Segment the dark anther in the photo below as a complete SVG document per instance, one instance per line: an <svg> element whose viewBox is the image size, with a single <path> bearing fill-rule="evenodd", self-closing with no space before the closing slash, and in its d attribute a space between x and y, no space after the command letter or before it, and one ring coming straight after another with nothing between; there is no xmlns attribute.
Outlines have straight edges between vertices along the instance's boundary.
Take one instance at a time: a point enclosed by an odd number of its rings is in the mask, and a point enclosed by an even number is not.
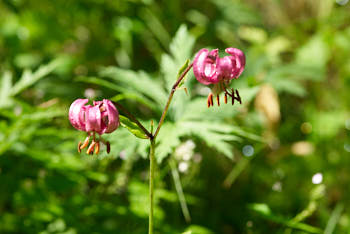
<svg viewBox="0 0 350 234"><path fill-rule="evenodd" d="M211 106L213 106L213 95L211 92L208 96L207 103L208 108Z"/></svg>
<svg viewBox="0 0 350 234"><path fill-rule="evenodd" d="M236 90L236 97L234 97L241 105L242 103L242 102L241 98L237 89Z"/></svg>
<svg viewBox="0 0 350 234"><path fill-rule="evenodd" d="M234 95L234 90L232 87L232 93L231 94L233 95L230 95L232 99L231 98L232 102L232 105L234 105L235 96Z"/></svg>
<svg viewBox="0 0 350 234"><path fill-rule="evenodd" d="M220 106L220 102L219 95L217 93L216 99L218 106Z"/></svg>
<svg viewBox="0 0 350 234"><path fill-rule="evenodd" d="M108 155L110 152L110 145L109 141L106 142L107 151Z"/></svg>
<svg viewBox="0 0 350 234"><path fill-rule="evenodd" d="M227 93L225 91L224 99L224 103L227 104Z"/></svg>

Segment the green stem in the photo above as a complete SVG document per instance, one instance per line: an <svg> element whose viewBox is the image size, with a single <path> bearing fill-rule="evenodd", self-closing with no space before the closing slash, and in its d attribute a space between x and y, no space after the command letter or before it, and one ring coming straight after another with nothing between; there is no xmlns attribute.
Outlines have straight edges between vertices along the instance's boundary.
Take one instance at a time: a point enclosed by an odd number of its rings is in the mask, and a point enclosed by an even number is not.
<svg viewBox="0 0 350 234"><path fill-rule="evenodd" d="M166 105L164 109L160 120L158 126L154 135L154 139L157 136L163 123L168 110L172 99L175 92L180 83L186 75L191 68L192 68L193 64L194 63L192 63L188 65L188 66L183 72L177 80L173 86L170 94L169 95Z"/></svg>
<svg viewBox="0 0 350 234"><path fill-rule="evenodd" d="M170 93L165 107L156 130L154 134L152 134L153 130L153 123L152 126L151 134L145 129L142 128L143 127L135 118L136 122L149 137L151 145L150 146L150 159L149 157L150 162L149 191L150 208L149 213L149 234L153 234L154 215L154 184L155 162L155 144L156 138L164 121L166 115L170 105L171 101L176 90L180 83L186 75L193 65L193 63L191 63L183 72L176 81L172 88L171 92ZM133 117L132 114L131 117Z"/></svg>
<svg viewBox="0 0 350 234"><path fill-rule="evenodd" d="M175 188L177 192L182 212L187 223L189 223L191 222L191 218L183 191L180 179L180 176L176 167L176 164L174 159L170 157L169 164L171 168L171 172L174 180Z"/></svg>
<svg viewBox="0 0 350 234"><path fill-rule="evenodd" d="M155 160L155 140L156 139L152 138L150 140L151 145L150 146L150 156L149 161L150 159L150 165L149 184L149 198L150 202L149 217L149 234L153 234L154 232L153 233L154 213L154 209L153 211L154 205L154 184Z"/></svg>
<svg viewBox="0 0 350 234"><path fill-rule="evenodd" d="M148 137L150 139L152 139L153 138L152 133L151 133L138 121L134 115L133 115L125 108L120 104L116 102L113 102L115 106L124 112L129 118L130 119L139 126L142 130Z"/></svg>

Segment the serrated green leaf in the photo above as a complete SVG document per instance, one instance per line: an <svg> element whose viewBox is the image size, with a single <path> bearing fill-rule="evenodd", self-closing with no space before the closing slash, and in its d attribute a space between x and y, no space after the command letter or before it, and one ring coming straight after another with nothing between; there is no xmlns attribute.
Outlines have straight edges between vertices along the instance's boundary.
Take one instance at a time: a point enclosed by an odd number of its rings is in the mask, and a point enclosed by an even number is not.
<svg viewBox="0 0 350 234"><path fill-rule="evenodd" d="M240 137L237 136L232 133L233 130L230 125L217 123L208 122L200 121L202 122L189 121L187 122L183 122L179 123L179 128L183 130L182 135L192 135L196 136L204 141L208 146L213 148L222 153L226 156L231 159L233 158L232 145L228 141L240 141Z"/></svg>
<svg viewBox="0 0 350 234"><path fill-rule="evenodd" d="M117 82L118 86L123 87L123 92L127 92L138 93L143 95L158 104L162 107L166 102L167 98L167 94L165 93L163 88L159 81L159 80L152 79L150 75L143 71L136 72L131 70L122 69L115 67L106 67L101 70L100 73L101 76L109 78Z"/></svg>
<svg viewBox="0 0 350 234"><path fill-rule="evenodd" d="M133 122L125 116L119 115L119 118L121 126L125 128L134 135L139 138L144 139L148 139L148 137L137 124Z"/></svg>
<svg viewBox="0 0 350 234"><path fill-rule="evenodd" d="M46 76L58 67L61 63L62 62L58 59L51 62L46 65L41 66L33 73L29 70L25 70L20 80L15 84L11 90L11 96L14 96L18 94L33 84Z"/></svg>
<svg viewBox="0 0 350 234"><path fill-rule="evenodd" d="M186 26L182 24L179 28L170 45L170 54L166 54L162 55L161 62L161 71L165 78L167 90L171 90L174 81L176 73L178 78L179 76L187 66L183 66L184 62L190 58L192 54L192 50L195 40L195 39L188 31ZM180 71L177 69L181 66Z"/></svg>
<svg viewBox="0 0 350 234"><path fill-rule="evenodd" d="M168 155L173 152L173 149L181 143L180 139L181 133L180 129L175 124L171 123L167 122L169 123L164 123L158 137L157 138L158 143L156 147L156 156L155 154L158 163L162 162L163 159Z"/></svg>

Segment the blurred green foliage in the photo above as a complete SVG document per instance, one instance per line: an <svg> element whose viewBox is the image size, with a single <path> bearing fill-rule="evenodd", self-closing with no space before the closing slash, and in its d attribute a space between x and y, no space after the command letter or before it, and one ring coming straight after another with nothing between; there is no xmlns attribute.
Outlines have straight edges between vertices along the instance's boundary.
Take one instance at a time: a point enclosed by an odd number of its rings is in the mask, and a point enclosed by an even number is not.
<svg viewBox="0 0 350 234"><path fill-rule="evenodd" d="M197 82L191 72L176 93L164 126L160 131L156 154L158 162L156 184L155 226L157 233L300 233L350 233L349 199L350 167L350 101L350 6L347 0L302 0L294 1L272 0L195 0L191 1L117 0L62 0L58 1L26 0L2 0L0 4L0 227L0 233L147 233L148 209L148 141L137 138L122 127L106 137L111 141L111 154L102 153L98 156L79 155L76 151L77 141L84 139L84 134L73 129L67 118L68 107L75 98L87 97L91 99L110 98L121 103L137 116L147 128L159 119L170 89L181 67L202 47L215 48L238 47L247 54L247 66L242 76L230 84L240 92L244 105L223 105L207 109L206 102L207 88ZM132 122L126 125L133 129Z"/></svg>

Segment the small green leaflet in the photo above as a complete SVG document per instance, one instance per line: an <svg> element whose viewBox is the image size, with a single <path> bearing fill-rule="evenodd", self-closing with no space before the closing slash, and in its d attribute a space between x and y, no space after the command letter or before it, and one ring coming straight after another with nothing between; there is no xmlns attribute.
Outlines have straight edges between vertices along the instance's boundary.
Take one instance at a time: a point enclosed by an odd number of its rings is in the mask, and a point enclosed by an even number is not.
<svg viewBox="0 0 350 234"><path fill-rule="evenodd" d="M183 65L178 71L177 78L177 80L186 69L189 65L190 61L188 58ZM182 86L184 83L186 79L186 75L188 74L186 74L182 81L179 83L178 88Z"/></svg>
<svg viewBox="0 0 350 234"><path fill-rule="evenodd" d="M139 138L144 139L148 139L148 137L137 124L133 122L125 116L119 115L119 118L121 126L125 128L134 135Z"/></svg>

